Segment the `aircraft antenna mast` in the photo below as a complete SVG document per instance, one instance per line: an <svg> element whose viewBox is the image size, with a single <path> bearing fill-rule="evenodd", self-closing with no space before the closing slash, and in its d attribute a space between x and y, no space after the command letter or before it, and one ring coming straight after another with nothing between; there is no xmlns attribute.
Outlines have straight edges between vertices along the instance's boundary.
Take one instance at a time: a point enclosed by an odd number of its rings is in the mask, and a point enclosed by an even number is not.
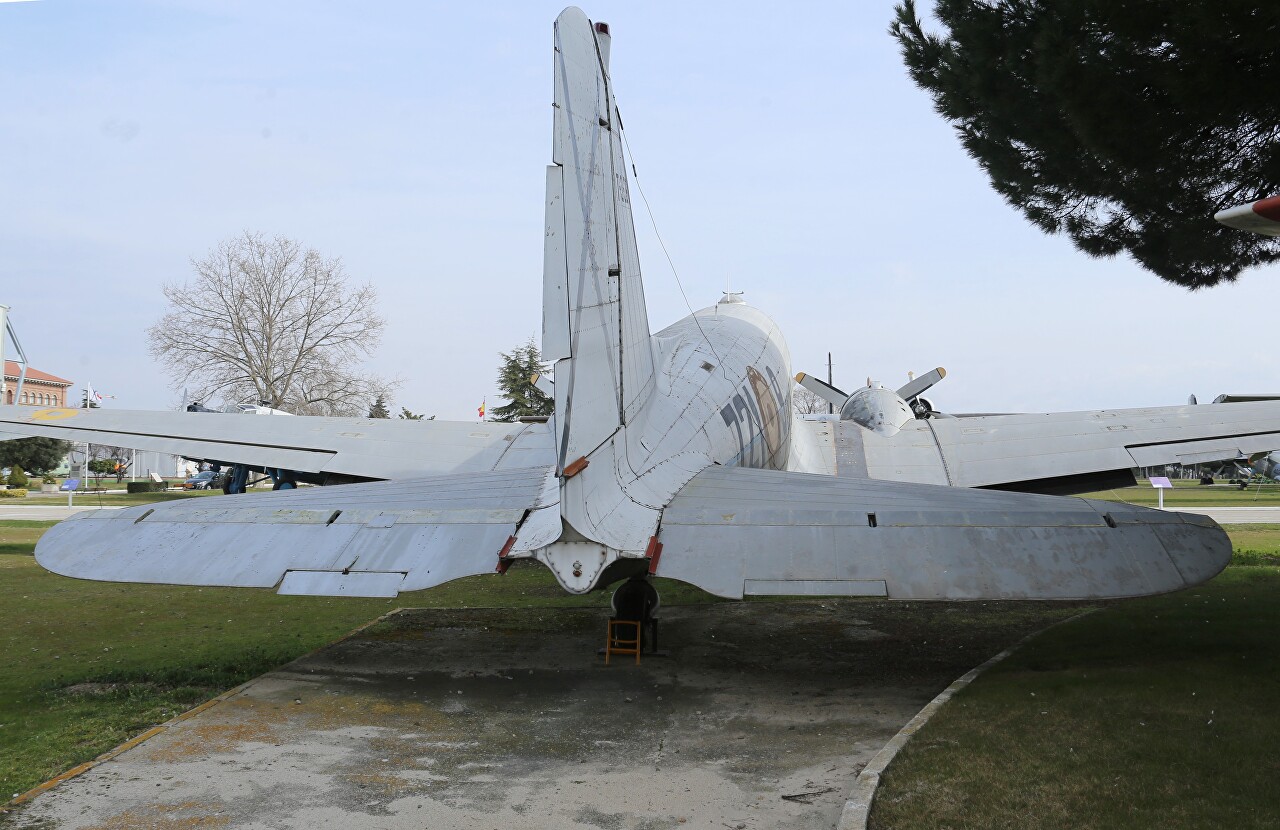
<svg viewBox="0 0 1280 830"><path fill-rule="evenodd" d="M828 373L827 382L829 386L833 386L833 374L832 353L828 352ZM834 405L828 400L828 414L834 414Z"/></svg>

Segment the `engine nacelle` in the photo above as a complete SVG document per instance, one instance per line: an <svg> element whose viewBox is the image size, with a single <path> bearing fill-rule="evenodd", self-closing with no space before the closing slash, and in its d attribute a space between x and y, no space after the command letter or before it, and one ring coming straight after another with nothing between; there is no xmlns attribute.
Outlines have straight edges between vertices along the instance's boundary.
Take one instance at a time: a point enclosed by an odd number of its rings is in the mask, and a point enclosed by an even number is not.
<svg viewBox="0 0 1280 830"><path fill-rule="evenodd" d="M840 409L840 419L854 422L885 437L889 437L898 433L902 427L915 417L905 400L895 391L884 387L881 383L872 381L868 386L859 389L850 394Z"/></svg>
<svg viewBox="0 0 1280 830"><path fill-rule="evenodd" d="M1250 467L1252 471L1263 476L1274 480L1280 478L1280 452L1273 452L1264 455L1251 458L1250 463Z"/></svg>

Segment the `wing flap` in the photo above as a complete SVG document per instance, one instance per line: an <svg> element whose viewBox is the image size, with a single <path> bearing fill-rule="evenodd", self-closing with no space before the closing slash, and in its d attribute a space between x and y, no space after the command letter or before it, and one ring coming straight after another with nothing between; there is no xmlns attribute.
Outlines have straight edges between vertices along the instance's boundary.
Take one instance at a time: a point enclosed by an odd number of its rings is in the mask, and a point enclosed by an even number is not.
<svg viewBox="0 0 1280 830"><path fill-rule="evenodd" d="M1255 435L1244 435L1162 443L1130 447L1129 452L1137 466L1154 466L1170 463L1192 464L1232 459L1260 452L1270 452L1280 447L1280 435L1272 432Z"/></svg>
<svg viewBox="0 0 1280 830"><path fill-rule="evenodd" d="M386 573L368 572L290 571L285 574L278 591L282 595L341 596L366 597L396 597L405 578L405 574L396 572Z"/></svg>
<svg viewBox="0 0 1280 830"><path fill-rule="evenodd" d="M36 560L46 569L66 576L106 581L263 588L279 586L281 593L392 597L399 592L428 588L463 576L494 571L500 554L528 511L536 510L550 468L525 468L516 470L209 498L84 513L50 528L37 545Z"/></svg>
<svg viewBox="0 0 1280 830"><path fill-rule="evenodd" d="M1171 591L1197 584L1217 574L1230 559L1231 544L1219 527L1201 517L1081 499L867 480L848 480L807 474L715 467L699 473L672 501L663 514L660 538L664 546L656 574L686 581L721 596L740 598L745 594L793 594L882 595L897 599L1072 599L1137 596Z"/></svg>

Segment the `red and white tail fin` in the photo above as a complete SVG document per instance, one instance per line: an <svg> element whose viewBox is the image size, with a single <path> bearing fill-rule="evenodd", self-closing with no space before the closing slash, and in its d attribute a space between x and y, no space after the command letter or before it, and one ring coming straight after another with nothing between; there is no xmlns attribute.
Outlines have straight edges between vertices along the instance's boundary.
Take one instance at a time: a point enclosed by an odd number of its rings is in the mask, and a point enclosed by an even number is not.
<svg viewBox="0 0 1280 830"><path fill-rule="evenodd" d="M1257 201L1252 203L1236 206L1217 212L1214 217L1219 222L1234 228L1271 236L1280 236L1280 195Z"/></svg>
<svg viewBox="0 0 1280 830"><path fill-rule="evenodd" d="M554 363L556 427L559 470L588 455L636 415L654 389L654 362L632 217L619 117L608 72L610 40L607 24L591 22L580 9L568 7L555 21L555 69L553 163L547 170L546 233L544 255L543 359Z"/></svg>

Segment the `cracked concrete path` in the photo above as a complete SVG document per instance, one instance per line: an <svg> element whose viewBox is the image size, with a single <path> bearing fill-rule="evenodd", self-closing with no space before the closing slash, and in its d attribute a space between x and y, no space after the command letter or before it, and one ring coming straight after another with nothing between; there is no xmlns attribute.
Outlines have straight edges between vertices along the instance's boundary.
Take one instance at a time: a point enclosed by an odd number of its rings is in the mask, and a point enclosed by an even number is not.
<svg viewBox="0 0 1280 830"><path fill-rule="evenodd" d="M604 617L599 610L405 610L356 635L254 680L238 693L38 797L13 817L13 827L82 830L203 827L266 828L607 828L833 828L857 772L894 733L954 678L1035 626L946 626L945 604L915 607L854 599L788 603L742 603L662 609L662 645L670 655L602 664Z"/></svg>

